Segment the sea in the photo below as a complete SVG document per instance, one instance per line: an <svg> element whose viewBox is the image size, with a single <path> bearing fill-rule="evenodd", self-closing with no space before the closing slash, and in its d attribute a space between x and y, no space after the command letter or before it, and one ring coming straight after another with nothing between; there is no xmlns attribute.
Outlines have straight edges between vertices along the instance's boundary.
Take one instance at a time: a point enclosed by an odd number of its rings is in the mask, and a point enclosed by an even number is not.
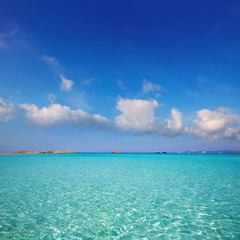
<svg viewBox="0 0 240 240"><path fill-rule="evenodd" d="M0 155L0 239L81 239L85 240L98 239L207 239L240 239L240 154L108 154L88 154L82 153L80 154L36 154L14 155Z"/></svg>

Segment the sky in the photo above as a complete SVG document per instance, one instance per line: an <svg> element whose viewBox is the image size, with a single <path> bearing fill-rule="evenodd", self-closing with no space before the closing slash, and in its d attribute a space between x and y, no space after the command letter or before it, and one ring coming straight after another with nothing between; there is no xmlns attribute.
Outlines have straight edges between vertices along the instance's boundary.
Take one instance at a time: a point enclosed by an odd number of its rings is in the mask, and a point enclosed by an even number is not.
<svg viewBox="0 0 240 240"><path fill-rule="evenodd" d="M240 2L231 0L205 1L147 1L143 0L133 1L118 0L106 1L85 0L75 1L33 1L1 0L0 5L0 151L34 150L38 151L55 150L65 150L85 152L107 152L112 151L135 152L151 152L158 151L177 152L207 150L240 150Z"/></svg>

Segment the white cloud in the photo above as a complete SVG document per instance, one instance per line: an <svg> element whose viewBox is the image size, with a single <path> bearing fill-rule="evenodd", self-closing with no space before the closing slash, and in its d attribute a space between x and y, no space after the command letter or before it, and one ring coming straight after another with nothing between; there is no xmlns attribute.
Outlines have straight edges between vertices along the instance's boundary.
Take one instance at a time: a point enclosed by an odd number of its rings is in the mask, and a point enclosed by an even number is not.
<svg viewBox="0 0 240 240"><path fill-rule="evenodd" d="M46 55L42 55L41 60L45 62L45 63L53 73L57 75L63 71L63 68L57 59L54 57Z"/></svg>
<svg viewBox="0 0 240 240"><path fill-rule="evenodd" d="M74 83L73 81L68 79L64 78L62 74L59 75L62 81L60 87L61 87L61 91L69 91L73 85Z"/></svg>
<svg viewBox="0 0 240 240"><path fill-rule="evenodd" d="M236 129L238 128L227 128L226 130L225 128L224 135L223 139L224 138L231 139L235 140L240 141L240 128Z"/></svg>
<svg viewBox="0 0 240 240"><path fill-rule="evenodd" d="M48 94L48 99L52 105L55 101L56 99L56 96L52 93L50 94Z"/></svg>
<svg viewBox="0 0 240 240"><path fill-rule="evenodd" d="M59 104L53 104L48 107L44 107L40 109L34 104L19 104L19 107L26 110L27 112L25 120L28 127L31 127L40 129L44 129L51 128L58 125L65 124L70 124L76 127L83 129L87 128L91 129L100 130L106 130L110 128L110 121L106 118L97 114L91 115L88 113L81 110L82 109L73 110L66 106L63 106Z"/></svg>
<svg viewBox="0 0 240 240"><path fill-rule="evenodd" d="M161 86L157 84L152 84L154 83L149 82L145 79L143 79L143 83L142 88L143 93L148 93L152 91L166 91L166 89Z"/></svg>
<svg viewBox="0 0 240 240"><path fill-rule="evenodd" d="M198 115L199 120L194 120L194 123L196 127L193 131L191 132L197 136L202 137L206 137L214 140L224 138L234 139L238 139L240 138L239 131L240 133L239 126L239 116L235 114L232 113L229 109L225 108L219 108L215 111L211 111L207 109L202 110L197 112L197 117Z"/></svg>
<svg viewBox="0 0 240 240"><path fill-rule="evenodd" d="M14 119L17 115L17 110L14 104L10 103L6 103L1 97L0 100L0 120L7 122L8 121Z"/></svg>
<svg viewBox="0 0 240 240"><path fill-rule="evenodd" d="M59 74L61 81L60 87L61 91L69 91L72 87L74 83L74 81L67 79L61 74L62 70L62 68L60 64L56 58L55 57L51 57L46 55L42 55L42 58L41 58L47 65L55 74ZM90 82L94 80L95 79L89 79L84 82L86 85L90 83Z"/></svg>
<svg viewBox="0 0 240 240"><path fill-rule="evenodd" d="M152 132L154 128L155 121L154 114L155 109L159 106L158 102L155 100L151 101L135 99L132 100L128 99L119 98L119 99L116 106L117 109L123 113L115 118L115 122L119 128L126 131L131 129L136 131L139 132Z"/></svg>
<svg viewBox="0 0 240 240"><path fill-rule="evenodd" d="M55 67L59 67L59 65L60 65L58 61L55 57L51 57L46 55L42 55L42 60L48 65L52 67L54 66Z"/></svg>
<svg viewBox="0 0 240 240"><path fill-rule="evenodd" d="M240 141L240 125L239 127L240 120L239 115L233 114L228 108L219 108L215 111L211 111L207 109L202 110L197 112L198 119L194 120L194 127L184 126L182 118L182 113L175 108L171 109L171 117L164 121L160 121L154 116L155 109L159 107L159 103L155 100L150 101L137 99L125 99L119 98L116 107L122 113L114 119L118 128L124 131L132 130L138 133L155 133L163 136L172 137L184 134L189 134L213 140L226 139Z"/></svg>
<svg viewBox="0 0 240 240"><path fill-rule="evenodd" d="M159 131L162 135L169 136L175 136L180 134L184 132L185 130L182 119L182 113L177 110L178 109L173 108L171 111L171 119L167 119L165 120L163 125L162 126L159 130Z"/></svg>
<svg viewBox="0 0 240 240"><path fill-rule="evenodd" d="M159 103L155 100L150 101L137 99L129 100L131 99L124 99L120 98L116 106L117 109L123 113L115 118L116 125L122 130L126 131L129 130L133 130L139 133L155 133L160 135L169 136L175 136L180 134L184 132L184 128L182 120L182 114L176 109L171 109L171 119L166 119L163 123L157 120L154 115L155 109L159 107Z"/></svg>

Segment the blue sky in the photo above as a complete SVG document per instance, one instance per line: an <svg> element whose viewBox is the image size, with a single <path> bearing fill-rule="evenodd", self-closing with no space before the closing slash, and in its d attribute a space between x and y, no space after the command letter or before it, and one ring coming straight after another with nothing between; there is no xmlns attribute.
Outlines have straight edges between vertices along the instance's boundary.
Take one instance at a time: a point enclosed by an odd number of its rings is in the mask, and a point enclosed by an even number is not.
<svg viewBox="0 0 240 240"><path fill-rule="evenodd" d="M165 151L174 152L192 150L216 150L225 149L240 150L240 5L239 1L19 1L9 1L0 2L0 151L17 150L49 150L58 149L88 152L106 152L114 150L137 152Z"/></svg>

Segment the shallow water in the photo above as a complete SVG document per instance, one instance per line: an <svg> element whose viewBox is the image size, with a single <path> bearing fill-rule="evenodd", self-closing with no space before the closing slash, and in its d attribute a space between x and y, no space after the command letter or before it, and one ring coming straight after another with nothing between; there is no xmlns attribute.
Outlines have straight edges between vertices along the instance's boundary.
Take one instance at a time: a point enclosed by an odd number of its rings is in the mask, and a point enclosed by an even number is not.
<svg viewBox="0 0 240 240"><path fill-rule="evenodd" d="M142 154L77 154L33 155L0 155L0 239L240 239L240 155L228 154Z"/></svg>

